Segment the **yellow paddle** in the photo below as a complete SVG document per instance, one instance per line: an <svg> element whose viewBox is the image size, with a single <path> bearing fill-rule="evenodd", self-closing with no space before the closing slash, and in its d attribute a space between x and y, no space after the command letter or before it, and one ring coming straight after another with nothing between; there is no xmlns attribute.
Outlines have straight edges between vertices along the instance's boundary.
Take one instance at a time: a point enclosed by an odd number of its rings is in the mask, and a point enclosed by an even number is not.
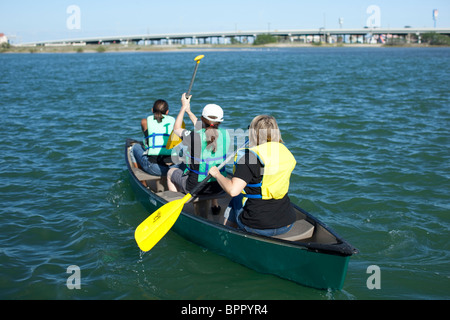
<svg viewBox="0 0 450 320"><path fill-rule="evenodd" d="M190 199L195 197L199 191L201 191L211 177L209 174L205 179L196 186L191 192L187 194L181 199L175 200L168 203L158 209L154 212L137 227L135 231L135 239L139 247L143 251L148 251L152 249L172 227L178 218L184 206ZM229 155L223 163L218 166L219 170L223 168L226 164L228 162L234 158L234 153ZM247 142L239 148L239 149L245 146Z"/></svg>
<svg viewBox="0 0 450 320"><path fill-rule="evenodd" d="M138 226L135 231L135 239L140 249L146 252L153 248L170 229L178 218L185 204L193 195L188 194L181 199L172 201L159 208Z"/></svg>
<svg viewBox="0 0 450 320"><path fill-rule="evenodd" d="M170 135L166 145L166 149L171 149L177 146L182 141L180 137L179 137L172 131ZM184 120L181 127L184 129L185 129L185 123Z"/></svg>
<svg viewBox="0 0 450 320"><path fill-rule="evenodd" d="M171 149L178 145L181 141L181 140L172 130L172 132L168 140L166 145L166 149ZM194 81L197 71L200 60L204 58L204 55L200 55L196 57L195 56L194 62L195 60L196 64L194 71L189 87L186 97L189 97Z"/></svg>

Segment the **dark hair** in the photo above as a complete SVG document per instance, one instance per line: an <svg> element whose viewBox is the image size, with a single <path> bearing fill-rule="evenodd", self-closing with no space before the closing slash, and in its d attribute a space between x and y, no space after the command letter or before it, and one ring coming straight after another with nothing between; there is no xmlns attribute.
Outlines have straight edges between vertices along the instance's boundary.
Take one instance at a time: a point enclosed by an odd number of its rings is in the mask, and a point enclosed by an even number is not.
<svg viewBox="0 0 450 320"><path fill-rule="evenodd" d="M169 110L169 106L167 102L165 100L159 99L160 100L156 100L153 106L153 109L154 117L157 121L159 123L162 121L164 113L165 115L168 110Z"/></svg>
<svg viewBox="0 0 450 320"><path fill-rule="evenodd" d="M217 151L217 140L219 136L219 131L217 130L219 126L220 123L216 122L212 122L202 116L201 118L202 122L202 127L205 128L205 134L207 143L207 147L206 148L210 150L214 153Z"/></svg>

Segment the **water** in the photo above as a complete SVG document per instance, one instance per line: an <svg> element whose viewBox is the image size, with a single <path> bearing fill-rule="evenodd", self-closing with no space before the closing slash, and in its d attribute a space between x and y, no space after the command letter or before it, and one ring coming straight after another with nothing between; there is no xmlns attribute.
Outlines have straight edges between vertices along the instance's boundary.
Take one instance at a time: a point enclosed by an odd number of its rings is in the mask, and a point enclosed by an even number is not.
<svg viewBox="0 0 450 320"><path fill-rule="evenodd" d="M77 54L0 54L0 140L1 144L0 167L0 299L378 299L450 299L449 197L450 185L449 153L450 97L449 93L450 48L387 48L303 48L192 52ZM230 128L246 128L255 114L268 113L277 117L285 142L299 162L292 177L290 193L292 200L325 222L361 251L351 260L343 291L320 291L250 270L189 242L171 232L149 253L141 254L133 238L134 228L149 215L136 200L130 187L123 156L126 137L141 138L139 120L148 114L154 99L168 99L172 114L178 114L180 94L187 90L197 54L204 54L193 90L192 110L198 115L205 103L219 103L225 111L225 125ZM69 290L66 285L70 265L79 265L81 272L81 290ZM381 289L369 290L366 284L369 265L379 265Z"/></svg>

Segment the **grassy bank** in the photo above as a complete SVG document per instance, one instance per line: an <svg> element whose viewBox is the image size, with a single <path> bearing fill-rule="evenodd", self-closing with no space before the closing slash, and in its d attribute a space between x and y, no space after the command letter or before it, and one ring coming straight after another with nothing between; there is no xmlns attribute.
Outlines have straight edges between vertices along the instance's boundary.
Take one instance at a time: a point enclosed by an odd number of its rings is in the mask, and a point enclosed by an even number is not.
<svg viewBox="0 0 450 320"><path fill-rule="evenodd" d="M268 48L285 48L318 47L342 47L351 48L362 47L369 48L390 47L393 45L371 44L336 44L314 43L309 44L297 43L268 43L270 44L256 45L235 44L229 45L213 45L209 44L195 45L184 45L180 46L174 45L150 45L146 46L140 45L123 45L119 44L103 45L97 45L75 46L70 45L62 46L9 46L0 48L0 53L93 53L116 52L148 52L189 50L193 51L204 50L218 50ZM427 44L402 44L394 46L409 47L437 47Z"/></svg>

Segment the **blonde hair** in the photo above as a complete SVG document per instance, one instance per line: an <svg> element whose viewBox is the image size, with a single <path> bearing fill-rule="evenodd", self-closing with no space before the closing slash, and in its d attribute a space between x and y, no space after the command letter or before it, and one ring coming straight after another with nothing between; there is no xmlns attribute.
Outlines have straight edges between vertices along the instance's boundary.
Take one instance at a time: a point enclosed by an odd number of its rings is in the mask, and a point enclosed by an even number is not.
<svg viewBox="0 0 450 320"><path fill-rule="evenodd" d="M269 142L276 142L283 143L283 142L279 128L275 118L269 115L259 115L254 118L251 123L249 127L249 141L250 147L256 146L262 144Z"/></svg>

